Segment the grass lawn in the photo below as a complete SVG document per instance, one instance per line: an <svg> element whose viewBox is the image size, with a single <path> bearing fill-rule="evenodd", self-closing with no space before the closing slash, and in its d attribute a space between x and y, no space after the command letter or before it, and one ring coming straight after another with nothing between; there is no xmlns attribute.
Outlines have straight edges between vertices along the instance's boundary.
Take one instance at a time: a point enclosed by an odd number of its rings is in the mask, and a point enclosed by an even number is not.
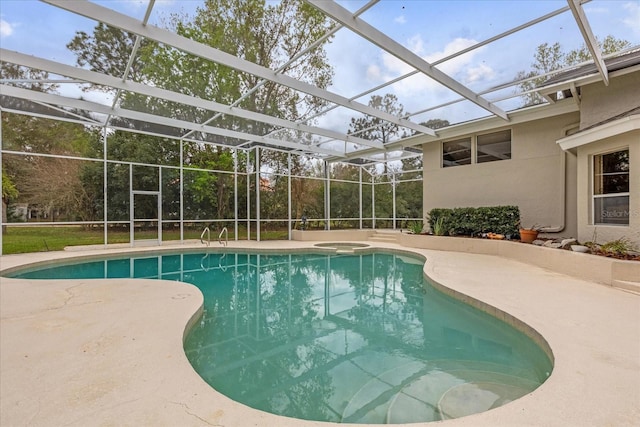
<svg viewBox="0 0 640 427"><path fill-rule="evenodd" d="M3 254L10 254L62 250L67 246L104 244L104 233L102 229L87 229L76 226L44 226L42 227L9 227L3 237ZM108 243L128 243L130 239L129 230L108 230ZM266 240L286 239L288 234L286 230L261 232L261 239ZM163 241L180 240L179 230L163 231ZM141 231L136 233L136 239L156 239L156 234L152 231ZM191 230L185 230L185 239L198 239L201 231ZM246 239L246 229L239 228L238 239ZM212 231L211 240L217 239L217 234ZM234 239L231 228L228 239ZM255 233L252 233L252 239L255 239Z"/></svg>

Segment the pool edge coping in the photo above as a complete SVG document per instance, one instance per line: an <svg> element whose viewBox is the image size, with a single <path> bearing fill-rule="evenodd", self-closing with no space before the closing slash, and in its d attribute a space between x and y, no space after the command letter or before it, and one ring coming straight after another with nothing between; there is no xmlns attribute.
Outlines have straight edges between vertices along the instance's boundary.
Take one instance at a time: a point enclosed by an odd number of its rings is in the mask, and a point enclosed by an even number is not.
<svg viewBox="0 0 640 427"><path fill-rule="evenodd" d="M427 270L427 266L430 258L428 254L432 250L427 250L416 248L398 247L398 245L388 245L372 244L372 242L368 242L370 246L369 250L384 249L382 250L398 253L402 253L414 255L418 255L426 259L423 270ZM488 303L485 303L478 299L455 289L455 285L452 287L440 285L439 281L431 275L425 273L432 281L437 283L445 289L458 294L462 296L462 302L469 303L463 299L465 298L469 298L486 305L487 310L482 310L492 314L490 310L499 310L507 316L510 316L530 328L534 331L542 336L535 327L529 325L527 322L509 314L505 311L494 306ZM192 251L199 251L203 249L200 247L186 247L180 244L180 246L169 248L171 247L162 248L152 252L168 252L178 250L188 249ZM500 408L480 414L470 416L455 420L448 420L447 423L450 423L461 420L476 419L480 420L484 414L491 413L507 406L506 405ZM283 252L281 251L287 248L243 248L242 249L253 249L260 252L270 251L273 252ZM183 334L187 334L189 323L193 322L197 322L199 318L197 309L191 317L191 319L185 326ZM143 252L148 253L150 248L147 247L132 251L128 250L124 250L118 251L120 254L129 253ZM111 250L106 250L99 254L91 254L95 256L101 256L105 254L112 254L115 252ZM69 253L68 255L61 258L77 258L78 254L76 253ZM311 242L299 242L306 246ZM230 249L241 249L240 247L234 247ZM293 250L299 249L298 245L294 245L298 248L290 249ZM194 374L200 379L200 378L194 370ZM309 248L313 252L315 248ZM543 384L538 390L541 388L545 388ZM535 394L539 394L537 390L536 390ZM519 401L526 398L518 399ZM547 344L551 349L551 345ZM494 317L499 317L494 314ZM1 270L4 271L5 267Z"/></svg>

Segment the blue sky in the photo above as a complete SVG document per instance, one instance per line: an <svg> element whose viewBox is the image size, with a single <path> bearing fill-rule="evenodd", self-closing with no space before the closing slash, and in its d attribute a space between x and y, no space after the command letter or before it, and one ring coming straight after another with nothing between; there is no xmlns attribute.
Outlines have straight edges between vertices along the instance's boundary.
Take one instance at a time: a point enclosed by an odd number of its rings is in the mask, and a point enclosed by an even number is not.
<svg viewBox="0 0 640 427"><path fill-rule="evenodd" d="M360 17L428 61L434 61L455 51L486 39L541 15L566 6L565 0L467 1L403 0L383 0ZM457 80L479 91L513 79L518 71L528 69L536 47L542 43L559 41L566 50L582 46L582 38L570 11L531 28L443 64L439 68ZM64 47L79 29L90 33L96 23L46 4L31 0L0 0L0 43L2 47L70 64L75 64L75 57ZM341 30L327 50L336 71L332 91L351 97L412 69L390 55L347 31ZM640 45L640 0L594 0L584 6L595 34L601 39L610 34L629 41L634 45ZM417 76L380 91L396 93L407 111L414 111L458 97L425 77ZM151 19L151 24L159 24L173 12L193 13L200 1L190 0L157 0ZM96 3L141 19L146 9L147 0L104 0ZM451 117L452 121L465 120L483 112L474 106L458 105L429 115L419 116L420 121L439 115ZM345 132L353 112L338 109L321 120L324 125ZM344 8L355 11L367 2L359 0L339 1ZM103 94L95 95L95 100L105 99ZM367 104L369 95L358 100Z"/></svg>

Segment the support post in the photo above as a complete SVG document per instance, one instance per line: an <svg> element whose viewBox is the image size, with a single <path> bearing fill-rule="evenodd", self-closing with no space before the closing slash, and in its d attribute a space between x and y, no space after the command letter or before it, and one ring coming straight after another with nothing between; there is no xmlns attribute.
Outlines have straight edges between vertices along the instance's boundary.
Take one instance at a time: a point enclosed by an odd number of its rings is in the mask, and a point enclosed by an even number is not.
<svg viewBox="0 0 640 427"><path fill-rule="evenodd" d="M329 166L327 161L324 161L324 184L325 189L324 194L325 197L324 204L325 230L330 230L330 193L329 170Z"/></svg>
<svg viewBox="0 0 640 427"><path fill-rule="evenodd" d="M392 218L393 228L395 231L396 227L396 177L394 172L392 172L391 175L392 197Z"/></svg>
<svg viewBox="0 0 640 427"><path fill-rule="evenodd" d="M179 204L180 210L179 214L180 228L180 239L181 243L184 243L184 141L180 139L180 143L179 147L180 149L179 180Z"/></svg>
<svg viewBox="0 0 640 427"><path fill-rule="evenodd" d="M238 181L238 150L236 147L234 150L234 237L237 242L238 239Z"/></svg>
<svg viewBox="0 0 640 427"><path fill-rule="evenodd" d="M103 153L103 243L106 248L108 244L108 210L109 206L108 199L108 164L107 160L108 158L107 154L108 144L107 129L103 127L102 131Z"/></svg>
<svg viewBox="0 0 640 427"><path fill-rule="evenodd" d="M362 166L359 166L359 229L363 229L363 199L362 174Z"/></svg>
<svg viewBox="0 0 640 427"><path fill-rule="evenodd" d="M291 168L291 164L292 162L291 153L288 153L288 171L287 175L288 179L288 205L287 203L288 209L288 240L292 240L292 191Z"/></svg>
<svg viewBox="0 0 640 427"><path fill-rule="evenodd" d="M256 225L257 241L261 241L261 237L260 232L261 229L260 224L260 217L261 219L260 210L261 212L260 203L260 189L261 185L260 176L260 148L256 146L255 150L256 182Z"/></svg>

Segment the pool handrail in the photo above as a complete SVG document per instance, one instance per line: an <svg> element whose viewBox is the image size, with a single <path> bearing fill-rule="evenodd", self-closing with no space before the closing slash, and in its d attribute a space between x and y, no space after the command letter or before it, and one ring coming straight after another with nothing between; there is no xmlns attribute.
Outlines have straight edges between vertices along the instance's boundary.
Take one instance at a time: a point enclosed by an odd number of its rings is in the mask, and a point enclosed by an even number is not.
<svg viewBox="0 0 640 427"><path fill-rule="evenodd" d="M200 239L201 243L204 244L206 243L203 240L205 233L207 234L207 240L206 245L209 246L210 246L210 230L208 226L207 225L201 234Z"/></svg>
<svg viewBox="0 0 640 427"><path fill-rule="evenodd" d="M223 227L218 237L218 242L219 240L220 245L228 246L228 231L227 227ZM224 234L225 236L225 240L223 243L222 239L222 235Z"/></svg>

